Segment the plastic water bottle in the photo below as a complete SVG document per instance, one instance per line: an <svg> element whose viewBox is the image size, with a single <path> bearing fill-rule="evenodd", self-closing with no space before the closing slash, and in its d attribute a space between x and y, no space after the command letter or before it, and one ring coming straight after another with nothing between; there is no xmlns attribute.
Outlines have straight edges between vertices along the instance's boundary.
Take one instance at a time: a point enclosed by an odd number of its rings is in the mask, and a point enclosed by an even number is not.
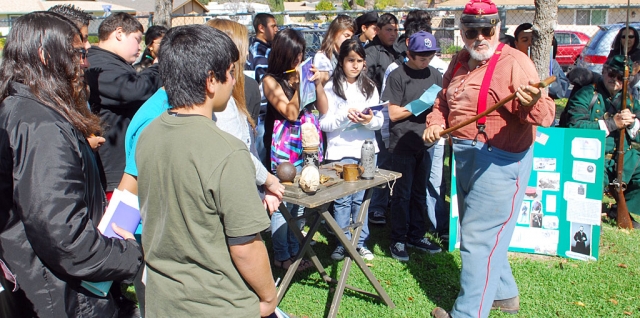
<svg viewBox="0 0 640 318"><path fill-rule="evenodd" d="M369 139L364 141L361 150L361 158L360 163L364 170L361 175L361 179L370 180L374 179L375 171L376 167L375 166L375 146L372 140Z"/></svg>

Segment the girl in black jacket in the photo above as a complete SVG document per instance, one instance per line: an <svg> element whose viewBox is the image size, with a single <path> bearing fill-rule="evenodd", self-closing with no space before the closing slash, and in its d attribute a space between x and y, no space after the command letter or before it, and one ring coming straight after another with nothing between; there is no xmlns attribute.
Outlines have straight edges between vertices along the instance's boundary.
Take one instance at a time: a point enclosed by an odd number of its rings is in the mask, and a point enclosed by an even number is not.
<svg viewBox="0 0 640 318"><path fill-rule="evenodd" d="M59 15L48 12L34 12L16 19L6 41L0 73L0 269L9 281L4 283L5 290L0 295L13 304L19 312L8 313L0 309L0 315L15 317L117 317L118 309L111 296L99 297L80 286L82 281L96 282L132 280L137 273L142 260L142 253L132 234L116 227L114 229L123 239L108 238L100 234L96 227L103 214L105 200L94 155L85 137L100 131L99 119L88 111L81 66L82 60L86 57L79 30L73 23Z"/></svg>

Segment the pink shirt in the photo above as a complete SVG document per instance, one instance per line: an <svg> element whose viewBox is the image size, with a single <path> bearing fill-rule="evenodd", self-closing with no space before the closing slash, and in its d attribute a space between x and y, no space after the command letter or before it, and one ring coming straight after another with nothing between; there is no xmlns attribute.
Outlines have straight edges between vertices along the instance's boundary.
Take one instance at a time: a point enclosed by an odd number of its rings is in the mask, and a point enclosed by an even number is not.
<svg viewBox="0 0 640 318"><path fill-rule="evenodd" d="M490 145L499 149L515 153L524 151L532 145L535 139L536 126L550 126L555 118L555 103L548 95L546 91L542 91L542 96L536 104L529 107L522 106L517 97L487 116L485 131ZM473 70L469 69L468 62L470 58L468 51L462 50L453 58L443 79L443 90L439 93L434 105L433 110L427 117L427 125L443 125L447 127L454 126L476 115L478 96L488 63L483 63ZM539 77L531 60L526 55L511 47L505 46L502 51L492 78L487 99L487 108L491 107L507 96L513 93L519 86L528 84L530 80L539 81ZM476 124L472 123L452 133L454 137L471 140L478 136L478 141L488 142L483 133L478 135L478 129ZM460 66L455 74L451 74L459 62Z"/></svg>

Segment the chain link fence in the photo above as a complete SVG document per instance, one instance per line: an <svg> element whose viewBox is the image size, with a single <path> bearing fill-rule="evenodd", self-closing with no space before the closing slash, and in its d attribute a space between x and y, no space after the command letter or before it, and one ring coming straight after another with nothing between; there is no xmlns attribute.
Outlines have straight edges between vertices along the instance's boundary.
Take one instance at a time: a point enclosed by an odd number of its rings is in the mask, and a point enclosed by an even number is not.
<svg viewBox="0 0 640 318"><path fill-rule="evenodd" d="M565 5L560 4L555 28L559 47L571 45L580 48L602 28L598 26L625 22L627 17L627 7L620 5L591 5L587 6ZM307 42L307 51L308 55L318 51L329 23L339 14L344 14L356 17L366 11L359 10L313 11L303 11L271 12L282 26L296 29L303 33ZM429 12L432 17L432 29L443 55L447 56L455 53L461 49L463 45L460 37L458 24L463 7L439 7L437 8L419 8ZM194 15L172 15L172 25L202 24L211 19L218 18L225 18L234 20L244 24L252 31L251 21L257 12L249 12L230 14L226 12L210 12L206 14ZM502 32L511 35L519 24L534 21L535 6L503 6L499 8L502 24ZM392 13L399 19L401 30L404 18L412 8L384 10L378 13ZM640 22L640 4L633 4L629 10L630 22ZM96 17L89 26L90 35L97 35L99 26L105 17ZM11 26L12 20L0 20L0 31L5 36ZM147 28L153 24L152 16L138 16L139 21ZM614 35L606 34L603 43L611 45ZM613 26L616 30L620 28Z"/></svg>

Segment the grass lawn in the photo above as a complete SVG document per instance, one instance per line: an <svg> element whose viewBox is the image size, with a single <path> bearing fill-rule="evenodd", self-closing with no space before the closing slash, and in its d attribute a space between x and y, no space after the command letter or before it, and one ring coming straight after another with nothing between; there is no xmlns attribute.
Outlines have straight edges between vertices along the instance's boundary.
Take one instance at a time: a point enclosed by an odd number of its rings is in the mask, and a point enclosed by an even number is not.
<svg viewBox="0 0 640 318"><path fill-rule="evenodd" d="M619 229L604 221L600 249L600 259L595 262L586 262L561 258L526 254L512 253L509 258L520 289L521 311L516 317L609 317L640 316L640 284L636 283L640 275L640 255L638 247L640 232L630 232ZM350 291L345 291L339 313L340 317L427 317L432 309L437 306L451 308L459 290L460 255L458 251L450 253L444 252L432 255L410 250L410 262L404 263L391 258L388 248L389 227L371 226L371 235L368 245L377 258L369 262L371 270L381 283L396 305L396 309L391 309L379 301ZM284 311L299 317L325 317L333 294L315 271L309 271L297 274L280 306ZM315 237L318 242L314 248L330 275L335 277L339 272L343 263L332 261L329 256L336 244L336 239L321 230ZM375 292L362 273L357 267L353 267L347 284ZM515 317L499 312L492 312L491 317ZM284 271L274 270L275 277L284 277Z"/></svg>

